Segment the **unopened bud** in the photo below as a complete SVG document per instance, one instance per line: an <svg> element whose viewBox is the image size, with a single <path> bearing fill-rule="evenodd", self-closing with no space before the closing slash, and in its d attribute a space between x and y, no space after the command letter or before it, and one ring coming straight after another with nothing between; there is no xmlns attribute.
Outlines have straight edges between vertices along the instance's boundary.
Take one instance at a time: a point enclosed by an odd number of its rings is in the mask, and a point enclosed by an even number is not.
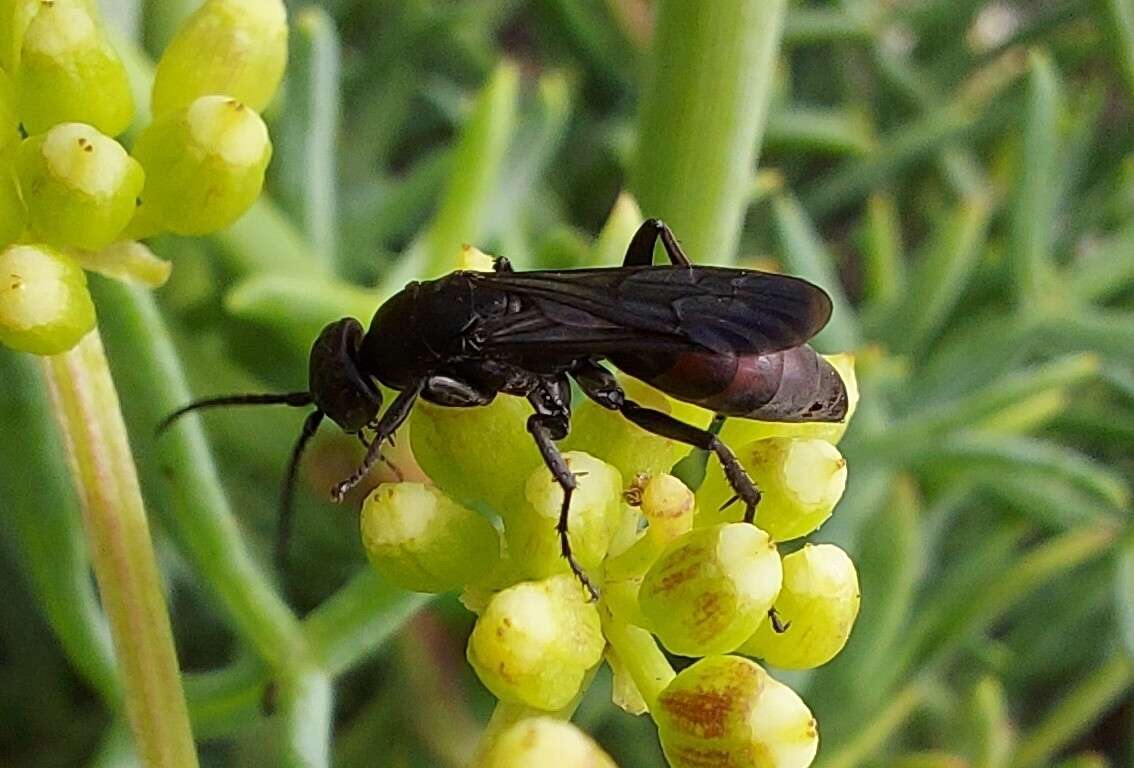
<svg viewBox="0 0 1134 768"><path fill-rule="evenodd" d="M42 133L58 123L80 122L92 125L104 134L115 136L123 132L133 120L134 103L125 67L103 32L87 4L79 0L42 0L23 37L20 65L15 72L21 120L30 133Z"/></svg>
<svg viewBox="0 0 1134 768"><path fill-rule="evenodd" d="M142 190L145 177L141 166L116 141L81 123L64 123L51 128L47 133L29 138L18 149L17 168L24 199L29 211L29 223L36 237L52 244L90 250L98 250L108 245L118 237L135 212L137 199Z"/></svg>
<svg viewBox="0 0 1134 768"><path fill-rule="evenodd" d="M414 457L427 476L451 497L471 507L486 506L496 511L511 505L521 505L525 479L542 461L524 424L532 409L523 398L501 396L494 399L490 404L475 408L451 408L422 402L411 412L410 435Z"/></svg>
<svg viewBox="0 0 1134 768"><path fill-rule="evenodd" d="M695 509L695 500L692 491L679 479L669 473L661 473L652 476L647 480L641 490L641 510L649 524L647 535L655 538L660 542L665 544L692 529Z"/></svg>
<svg viewBox="0 0 1134 768"><path fill-rule="evenodd" d="M697 662L679 673L661 694L653 714L666 757L673 768L703 768L707 766L731 768L806 768L814 759L818 746L817 724L810 711L794 691L772 678L755 662L736 656L711 656Z"/></svg>
<svg viewBox="0 0 1134 768"><path fill-rule="evenodd" d="M768 534L750 524L736 523L696 529L675 540L662 554L646 574L639 591L639 604L650 628L670 651L681 655L698 656L731 652L751 636L766 617L781 587L782 573L781 561Z"/></svg>
<svg viewBox="0 0 1134 768"><path fill-rule="evenodd" d="M147 181L138 215L140 235L165 230L184 235L208 234L227 227L243 214L258 197L263 186L265 171L271 156L271 145L266 126L256 111L227 96L203 96L186 108L164 114L142 132L134 148L134 155L145 169Z"/></svg>
<svg viewBox="0 0 1134 768"><path fill-rule="evenodd" d="M858 612L860 599L858 580L854 565L848 555L836 545L807 545L783 559L783 586L775 604L777 629L771 620L765 621L753 636L738 651L742 653L759 657L774 666L787 669L808 669L824 664L833 658L845 645Z"/></svg>
<svg viewBox="0 0 1134 768"><path fill-rule="evenodd" d="M597 573L620 521L622 480L616 469L601 461L582 452L569 452L563 456L577 483L571 498L568 522L568 533L573 555L584 569ZM505 517L505 530L510 552L528 576L538 578L557 572L566 572L570 567L561 554L561 545L556 526L561 512L563 497L562 487L546 467L539 467L530 475L524 488L527 507L508 511Z"/></svg>
<svg viewBox="0 0 1134 768"><path fill-rule="evenodd" d="M362 540L368 556L375 568L392 582L412 591L438 593L456 589L483 576L491 570L500 557L499 535L488 520L451 500L438 489L417 483L403 482L383 484L373 491L364 503L361 518Z"/></svg>
<svg viewBox="0 0 1134 768"><path fill-rule="evenodd" d="M43 355L58 354L71 348L95 325L94 307L87 289L85 273L73 260L44 245L12 245L0 252L0 342L16 350Z"/></svg>
<svg viewBox="0 0 1134 768"><path fill-rule="evenodd" d="M207 0L181 26L161 57L156 70L153 89L153 109L156 116L187 106L200 97L212 94L224 94L260 112L268 105L278 88L287 61L287 22L285 5L279 0Z"/></svg>
<svg viewBox="0 0 1134 768"><path fill-rule="evenodd" d="M500 735L483 759L476 764L478 768L531 768L539 766L555 766L559 768L618 768L612 759L587 735L570 723L548 717L537 717L523 720L511 726Z"/></svg>
<svg viewBox="0 0 1134 768"><path fill-rule="evenodd" d="M772 438L753 442L737 451L738 459L761 490L762 498L756 512L756 523L778 541L786 541L803 536L815 530L829 517L845 489L847 474L846 461L832 444L823 440L783 438ZM744 510L738 503L720 510L734 493L719 466L711 462L704 483L698 493L698 501L703 512L700 524L711 524L724 520L739 519Z"/></svg>
<svg viewBox="0 0 1134 768"><path fill-rule="evenodd" d="M19 127L20 122L17 110L15 88L8 75L0 68L0 153L9 146L18 142L20 138Z"/></svg>
<svg viewBox="0 0 1134 768"><path fill-rule="evenodd" d="M471 664L486 687L501 700L549 711L563 708L578 694L587 672L600 661L605 643L596 606L591 603L578 580L573 575L560 575L536 582L521 582L494 595L476 623L470 637L467 655Z"/></svg>
<svg viewBox="0 0 1134 768"><path fill-rule="evenodd" d="M20 192L14 165L15 153L14 149L0 150L0 248L18 239L25 230L27 218L27 211Z"/></svg>

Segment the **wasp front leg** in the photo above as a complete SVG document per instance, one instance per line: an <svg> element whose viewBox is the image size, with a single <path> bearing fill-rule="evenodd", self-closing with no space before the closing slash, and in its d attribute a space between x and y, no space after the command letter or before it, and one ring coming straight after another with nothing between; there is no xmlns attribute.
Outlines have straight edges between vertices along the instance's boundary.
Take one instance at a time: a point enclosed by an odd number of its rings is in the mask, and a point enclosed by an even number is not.
<svg viewBox="0 0 1134 768"><path fill-rule="evenodd" d="M364 460L352 474L332 488L332 498L337 502L341 502L349 490L359 483L365 477L376 462L380 460L382 446L405 421L424 386L425 381L420 381L401 391L380 418L375 428L375 435L369 444Z"/></svg>

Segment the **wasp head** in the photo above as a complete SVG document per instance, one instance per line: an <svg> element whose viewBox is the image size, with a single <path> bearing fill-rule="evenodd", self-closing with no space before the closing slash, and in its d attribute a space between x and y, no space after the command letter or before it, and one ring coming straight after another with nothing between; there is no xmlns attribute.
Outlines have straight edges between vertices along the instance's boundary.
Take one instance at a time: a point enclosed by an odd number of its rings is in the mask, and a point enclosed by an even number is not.
<svg viewBox="0 0 1134 768"><path fill-rule="evenodd" d="M359 367L359 352L364 334L361 324L353 318L345 318L325 326L312 346L309 362L309 382L310 394L318 408L347 433L356 433L376 420L383 399L372 377Z"/></svg>

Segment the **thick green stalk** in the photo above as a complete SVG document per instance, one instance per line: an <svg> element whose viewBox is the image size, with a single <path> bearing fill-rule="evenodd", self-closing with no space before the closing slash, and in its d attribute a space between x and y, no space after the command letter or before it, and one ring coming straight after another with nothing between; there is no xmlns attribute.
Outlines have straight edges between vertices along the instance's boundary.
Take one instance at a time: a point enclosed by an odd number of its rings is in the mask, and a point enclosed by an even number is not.
<svg viewBox="0 0 1134 768"><path fill-rule="evenodd" d="M103 606L109 619L121 676L125 706L139 753L147 766L196 767L197 761L167 610L133 460L114 385L97 330L69 352L43 361L56 415L65 438L74 477L83 505L83 516Z"/></svg>
<svg viewBox="0 0 1134 768"><path fill-rule="evenodd" d="M638 151L631 183L644 214L665 219L681 239L692 259L703 262L730 262L735 256L753 168L764 129L786 10L786 0L716 0L712 3L665 0L659 3L650 72L640 111Z"/></svg>

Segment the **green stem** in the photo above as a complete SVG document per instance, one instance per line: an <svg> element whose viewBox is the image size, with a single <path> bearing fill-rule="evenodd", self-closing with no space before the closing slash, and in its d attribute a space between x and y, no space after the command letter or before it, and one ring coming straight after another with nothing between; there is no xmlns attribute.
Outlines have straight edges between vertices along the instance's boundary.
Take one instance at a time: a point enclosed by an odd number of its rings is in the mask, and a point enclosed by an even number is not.
<svg viewBox="0 0 1134 768"><path fill-rule="evenodd" d="M893 455L908 451L911 445L923 445L950 432L978 427L981 421L996 415L1028 398L1080 384L1098 375L1101 363L1096 355L1085 353L1065 356L1032 368L1014 372L964 397L923 408L896 422L876 439L869 440L870 450Z"/></svg>
<svg viewBox="0 0 1134 768"><path fill-rule="evenodd" d="M304 621L304 633L311 646L313 655L330 674L338 674L350 668L377 649L433 596L407 592L383 582L368 566L362 570L345 586L311 613Z"/></svg>
<svg viewBox="0 0 1134 768"><path fill-rule="evenodd" d="M641 104L638 152L631 179L644 215L664 218L682 240L691 257L696 261L730 262L735 255L754 164L763 133L786 10L786 0L716 0L711 3L664 0L657 7L657 26L653 43L652 70Z"/></svg>
<svg viewBox="0 0 1134 768"><path fill-rule="evenodd" d="M905 297L886 324L891 345L899 352L916 353L927 347L955 309L983 253L993 206L988 195L980 195L971 199L963 200L940 220L911 278Z"/></svg>
<svg viewBox="0 0 1134 768"><path fill-rule="evenodd" d="M862 235L863 265L865 281L864 290L866 302L873 317L881 315L898 302L907 283L901 225L896 196L890 193L877 193L868 198Z"/></svg>
<svg viewBox="0 0 1134 768"><path fill-rule="evenodd" d="M514 704L498 701L488 722L481 734L471 765L476 768L482 765L484 757L493 747L501 735L513 725L529 717L548 716L549 713L519 704Z"/></svg>
<svg viewBox="0 0 1134 768"><path fill-rule="evenodd" d="M111 353L124 388L137 394L127 404L127 412L139 449L138 454L148 492L161 502L154 508L165 513L161 519L217 598L239 633L273 669L281 669L303 653L304 642L295 618L248 551L231 510L198 419L191 417L182 420L159 438L154 435L154 426L165 416L191 399L182 368L150 292L114 281L91 278L91 283Z"/></svg>
<svg viewBox="0 0 1134 768"><path fill-rule="evenodd" d="M303 667L294 671L281 681L280 692L283 721L283 765L287 768L327 768L330 764L330 748L332 713L332 678L318 669Z"/></svg>
<svg viewBox="0 0 1134 768"><path fill-rule="evenodd" d="M196 767L197 761L169 620L133 460L114 385L97 330L69 352L43 361L56 416L64 435L74 478L83 502L83 517L91 547L92 561L104 609L109 619L121 673L125 706L140 756L147 766Z"/></svg>
<svg viewBox="0 0 1134 768"><path fill-rule="evenodd" d="M651 633L644 629L633 625L613 614L606 605L600 608L604 634L641 694L649 710L653 710L661 693L677 675L658 646Z"/></svg>
<svg viewBox="0 0 1134 768"><path fill-rule="evenodd" d="M974 689L970 705L971 716L970 739L974 768L1006 768L1015 745L1016 734L1011 722L1003 686L997 678L985 677L979 681Z"/></svg>
<svg viewBox="0 0 1134 768"><path fill-rule="evenodd" d="M824 8L792 7L788 14L784 32L784 47L840 42L868 42L878 32L879 22L866 14Z"/></svg>
<svg viewBox="0 0 1134 768"><path fill-rule="evenodd" d="M995 578L988 578L988 564L979 584L969 587L970 595L957 594L952 598L956 604L944 610L929 611L910 629L901 648L892 655L891 668L896 676L914 667L923 668L932 664L945 664L962 647L965 640L977 636L1013 606L1056 576L1067 572L1100 555L1115 544L1114 530L1087 528L1064 533L1034 548Z"/></svg>

